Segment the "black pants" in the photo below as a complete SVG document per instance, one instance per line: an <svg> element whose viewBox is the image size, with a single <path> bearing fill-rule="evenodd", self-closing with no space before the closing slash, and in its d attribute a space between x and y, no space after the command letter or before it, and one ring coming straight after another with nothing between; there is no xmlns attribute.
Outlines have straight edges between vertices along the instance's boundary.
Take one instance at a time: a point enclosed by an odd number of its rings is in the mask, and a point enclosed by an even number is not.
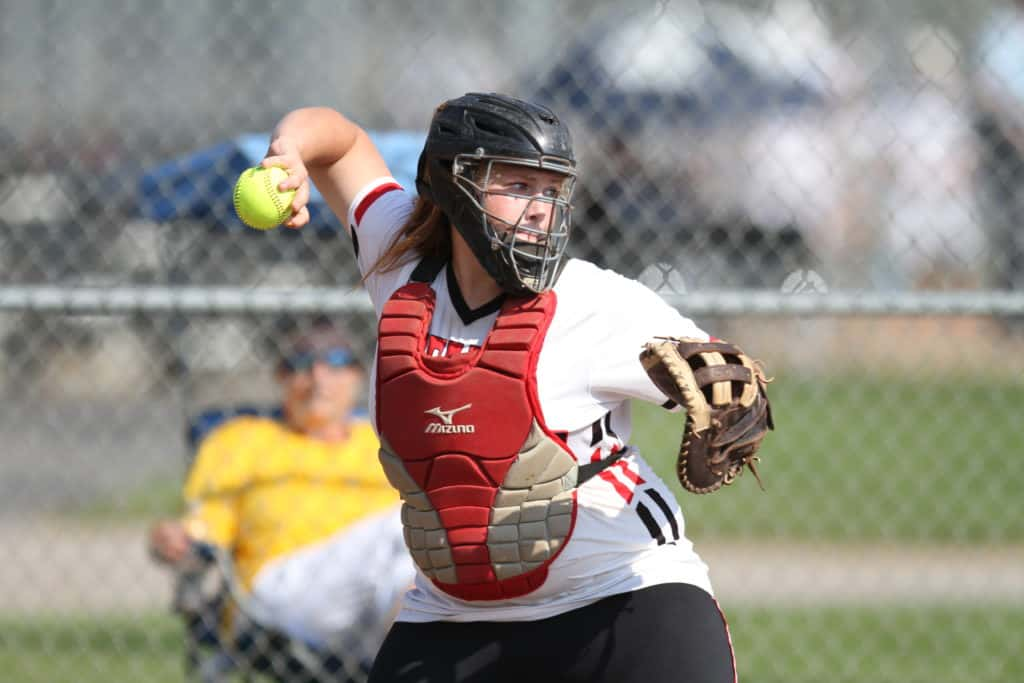
<svg viewBox="0 0 1024 683"><path fill-rule="evenodd" d="M592 605L550 618L533 622L395 623L382 646L370 676L371 683L516 683L578 682L635 683L735 683L733 654L727 627L715 601L704 590L685 584L665 584L606 598Z"/></svg>

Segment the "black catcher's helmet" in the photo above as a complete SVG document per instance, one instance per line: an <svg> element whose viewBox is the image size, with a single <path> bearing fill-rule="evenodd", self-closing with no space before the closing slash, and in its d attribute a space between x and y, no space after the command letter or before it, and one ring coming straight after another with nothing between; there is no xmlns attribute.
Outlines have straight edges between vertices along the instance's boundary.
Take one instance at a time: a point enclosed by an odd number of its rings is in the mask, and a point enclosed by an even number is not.
<svg viewBox="0 0 1024 683"><path fill-rule="evenodd" d="M503 289L513 294L529 294L543 292L553 287L560 270L571 227L571 196L576 174L571 138L566 125L549 109L504 95L471 93L441 104L435 112L418 165L417 191L438 205L466 241L481 264ZM557 191L527 198L532 201L552 204L551 221L541 229L520 224L527 208L515 224L485 212L483 201L495 164L519 166L553 172L562 178ZM528 197L502 191L507 196L523 199Z"/></svg>

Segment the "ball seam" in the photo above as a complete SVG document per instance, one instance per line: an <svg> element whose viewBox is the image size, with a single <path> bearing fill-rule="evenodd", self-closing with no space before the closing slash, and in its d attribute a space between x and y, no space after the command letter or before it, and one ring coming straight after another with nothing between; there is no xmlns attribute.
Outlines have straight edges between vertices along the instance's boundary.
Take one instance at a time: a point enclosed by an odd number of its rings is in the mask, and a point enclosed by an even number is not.
<svg viewBox="0 0 1024 683"><path fill-rule="evenodd" d="M266 189L274 204L277 212L278 224L282 223L284 220L284 207L280 199L277 188L273 186L272 173L268 168L264 181Z"/></svg>
<svg viewBox="0 0 1024 683"><path fill-rule="evenodd" d="M251 227L256 227L250 225L243 215L243 212L240 207L240 199L242 184L241 180L240 182L236 182L233 194L233 202L236 215L242 220L242 222ZM251 168L242 174L251 173Z"/></svg>

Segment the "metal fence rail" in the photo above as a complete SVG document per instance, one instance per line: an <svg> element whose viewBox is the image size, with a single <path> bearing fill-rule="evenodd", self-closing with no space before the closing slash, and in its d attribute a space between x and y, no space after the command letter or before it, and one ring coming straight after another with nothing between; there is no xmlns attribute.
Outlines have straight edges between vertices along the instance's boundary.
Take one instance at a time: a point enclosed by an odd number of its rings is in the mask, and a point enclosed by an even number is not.
<svg viewBox="0 0 1024 683"><path fill-rule="evenodd" d="M293 314L367 312L372 310L368 295L350 288L226 287L159 287L69 288L57 286L0 287L0 311L76 314L110 314L175 312L205 314L228 313L289 313ZM1024 293L992 291L945 292L804 292L796 294L770 290L697 291L691 294L663 294L664 299L683 313L694 316L715 315L725 316L748 315L775 316L803 315L838 316L952 316L975 315L1011 316L1024 314Z"/></svg>

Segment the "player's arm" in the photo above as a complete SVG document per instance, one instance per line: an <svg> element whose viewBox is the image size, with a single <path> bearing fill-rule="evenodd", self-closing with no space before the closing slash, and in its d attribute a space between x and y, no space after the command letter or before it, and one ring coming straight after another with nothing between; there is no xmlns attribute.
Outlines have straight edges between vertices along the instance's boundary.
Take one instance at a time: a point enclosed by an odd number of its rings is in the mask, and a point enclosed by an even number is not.
<svg viewBox="0 0 1024 683"><path fill-rule="evenodd" d="M606 404L613 404L625 400L636 399L673 409L677 406L654 385L637 360L637 354L644 344L659 336L679 336L708 339L708 335L692 321L667 303L663 298L640 283L606 270L592 282L592 288L602 294L600 300L606 302L594 324L600 331L595 333L589 370L589 386L596 400Z"/></svg>
<svg viewBox="0 0 1024 683"><path fill-rule="evenodd" d="M289 177L279 185L281 190L296 189L296 194L293 203L293 217L284 224L292 228L300 228L308 222L309 180L314 183L334 213L346 224L350 207L360 191L373 181L391 174L376 147L363 129L335 110L323 107L309 107L295 110L284 116L274 129L267 156L262 162L263 167L284 166L289 172Z"/></svg>
<svg viewBox="0 0 1024 683"><path fill-rule="evenodd" d="M615 316L606 323L607 332L595 358L606 359L592 362L591 390L599 400L642 399L674 410L679 405L685 412L683 436L677 459L677 472L681 483L687 490L705 494L733 481L746 465L754 469L760 443L773 424L766 392L767 379L760 365L733 345L710 337L651 290L632 280L604 275L609 290L604 300L619 303L606 309L606 314Z"/></svg>

